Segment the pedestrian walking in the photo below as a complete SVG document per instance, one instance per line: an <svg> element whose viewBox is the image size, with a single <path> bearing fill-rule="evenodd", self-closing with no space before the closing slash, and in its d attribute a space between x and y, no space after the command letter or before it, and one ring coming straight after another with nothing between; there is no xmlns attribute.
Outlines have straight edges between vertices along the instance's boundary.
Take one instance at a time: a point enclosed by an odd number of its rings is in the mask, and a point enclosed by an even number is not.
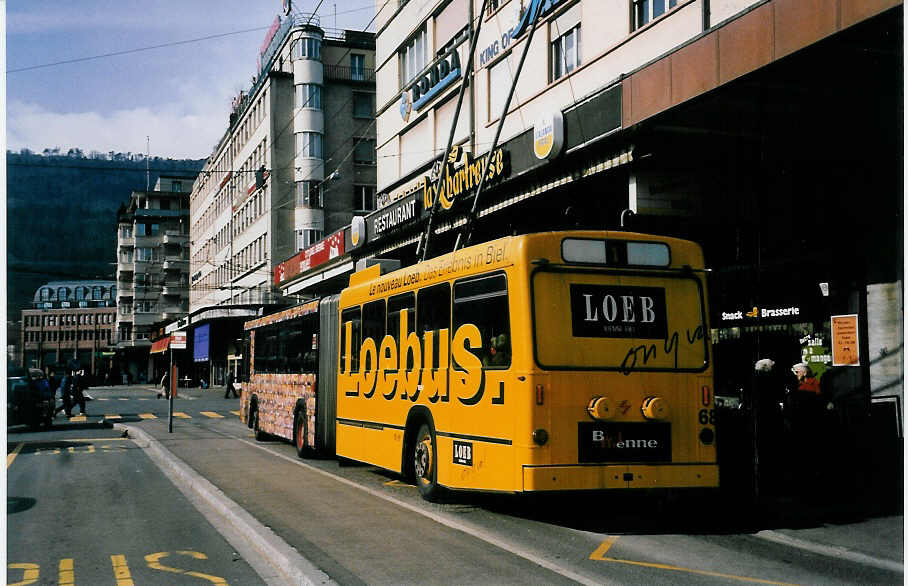
<svg viewBox="0 0 908 586"><path fill-rule="evenodd" d="M86 390L84 375L84 370L78 370L73 373L71 387L72 402L79 405L81 415L87 415L86 406L86 399L83 391Z"/></svg>
<svg viewBox="0 0 908 586"><path fill-rule="evenodd" d="M71 397L70 390L72 378L64 369L64 374L60 381L57 391L61 397L62 404L55 409L55 415L61 411L64 411L67 417L71 417Z"/></svg>
<svg viewBox="0 0 908 586"><path fill-rule="evenodd" d="M170 395L169 372L166 370L160 382L161 390L158 394L158 398L164 398L169 399Z"/></svg>
<svg viewBox="0 0 908 586"><path fill-rule="evenodd" d="M229 370L226 377L225 386L225 398L229 398L232 391L234 399L239 396L234 385L234 375L232 371L233 370Z"/></svg>

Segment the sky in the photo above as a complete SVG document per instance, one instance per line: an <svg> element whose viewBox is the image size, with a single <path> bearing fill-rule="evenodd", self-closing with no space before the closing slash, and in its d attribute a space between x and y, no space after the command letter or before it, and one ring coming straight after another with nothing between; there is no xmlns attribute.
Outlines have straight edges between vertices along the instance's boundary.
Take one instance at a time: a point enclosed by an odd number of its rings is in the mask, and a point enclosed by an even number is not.
<svg viewBox="0 0 908 586"><path fill-rule="evenodd" d="M282 8L282 0L156 0L141 2L130 0L5 0L6 16L6 148L12 151L80 148L84 151L146 153L146 139L152 157L205 159L226 130L231 97L250 87L265 34ZM375 15L375 0L312 0L293 0L292 11L307 14L317 8L322 28L364 30Z"/></svg>

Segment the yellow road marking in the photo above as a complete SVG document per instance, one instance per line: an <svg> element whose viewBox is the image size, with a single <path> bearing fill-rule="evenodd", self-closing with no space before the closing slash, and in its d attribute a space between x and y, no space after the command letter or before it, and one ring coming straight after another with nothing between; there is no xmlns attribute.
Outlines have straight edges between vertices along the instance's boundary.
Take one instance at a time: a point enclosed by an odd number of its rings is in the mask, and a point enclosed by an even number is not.
<svg viewBox="0 0 908 586"><path fill-rule="evenodd" d="M241 417L241 412L237 410L238 411L230 411L230 413L239 417L240 415Z"/></svg>
<svg viewBox="0 0 908 586"><path fill-rule="evenodd" d="M119 419L122 417L118 414L105 414L104 417L104 419Z"/></svg>
<svg viewBox="0 0 908 586"><path fill-rule="evenodd" d="M146 401L150 400L149 398L145 397L141 398L138 398L138 400L142 401Z"/></svg>
<svg viewBox="0 0 908 586"><path fill-rule="evenodd" d="M115 577L117 581L117 586L134 586L128 566L124 555L110 555Z"/></svg>
<svg viewBox="0 0 908 586"><path fill-rule="evenodd" d="M74 579L73 558L68 558L66 559L61 559L59 563L58 582L59 586L70 586L74 585Z"/></svg>
<svg viewBox="0 0 908 586"><path fill-rule="evenodd" d="M185 419L191 419L191 416L188 415L182 412L174 412L172 416Z"/></svg>
<svg viewBox="0 0 908 586"><path fill-rule="evenodd" d="M124 397L120 397L119 400L123 401L127 401L131 399L130 398Z"/></svg>
<svg viewBox="0 0 908 586"><path fill-rule="evenodd" d="M600 544L600 545L588 558L594 560L599 560L604 558L604 556L616 541L618 540L619 536L610 536Z"/></svg>
<svg viewBox="0 0 908 586"><path fill-rule="evenodd" d="M787 586L795 586L789 583L762 579L694 569L657 563L618 559L601 556L594 558L592 554L589 559L636 566L688 573L721 578L738 581ZM604 544L599 546L602 548Z"/></svg>
<svg viewBox="0 0 908 586"><path fill-rule="evenodd" d="M227 582L224 578L201 573L163 565L159 560L169 556L171 552L160 552L144 556L148 566L148 568L196 577L204 579L215 584L222 584L226 586ZM199 552L184 550L177 550L176 554L187 556L195 559L204 560L208 559L206 555Z"/></svg>
<svg viewBox="0 0 908 586"><path fill-rule="evenodd" d="M80 415L76 416L72 416L69 420L71 422L83 422L87 421L86 416L84 415Z"/></svg>
<svg viewBox="0 0 908 586"><path fill-rule="evenodd" d="M108 401L111 399L107 398L99 398L96 400L101 401Z"/></svg>
<svg viewBox="0 0 908 586"><path fill-rule="evenodd" d="M206 416L210 418L222 418L225 417L215 412L207 411L202 411L201 414Z"/></svg>
<svg viewBox="0 0 908 586"><path fill-rule="evenodd" d="M393 479L395 480L391 480L384 483L385 486L393 486L408 487L415 488L415 485L405 483L400 481L401 480Z"/></svg>
<svg viewBox="0 0 908 586"><path fill-rule="evenodd" d="M30 563L8 563L8 569L13 570L23 570L23 576L21 581L9 584L9 586L24 586L35 583L38 581L40 574L40 569L38 564Z"/></svg>
<svg viewBox="0 0 908 586"><path fill-rule="evenodd" d="M142 419L154 419L158 418L153 414L149 413L143 413L138 416Z"/></svg>
<svg viewBox="0 0 908 586"><path fill-rule="evenodd" d="M18 443L14 449L7 457L7 468L9 468L12 463L19 453L25 444L23 443Z"/></svg>

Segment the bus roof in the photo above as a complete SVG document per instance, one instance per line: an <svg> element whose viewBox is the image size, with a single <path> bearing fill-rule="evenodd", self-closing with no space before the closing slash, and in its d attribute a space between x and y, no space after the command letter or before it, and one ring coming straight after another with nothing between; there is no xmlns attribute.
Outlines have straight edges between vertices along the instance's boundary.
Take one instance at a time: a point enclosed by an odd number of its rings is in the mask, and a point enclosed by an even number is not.
<svg viewBox="0 0 908 586"><path fill-rule="evenodd" d="M523 256L533 259L539 258L553 264L607 264L603 255L603 263L587 262L572 262L565 260L562 245L567 240L591 242L622 243L628 242L659 245L666 249L665 264L651 265L647 268L678 269L685 268L702 269L704 265L702 251L699 245L693 242L676 238L631 232L578 230L574 231L545 232L505 237L475 245L381 275L377 264L350 275L349 290L368 286L369 296L377 296L443 281L460 276L495 270L510 266Z"/></svg>
<svg viewBox="0 0 908 586"><path fill-rule="evenodd" d="M245 322L244 326L244 330L249 330L311 314L317 313L319 306L319 300L313 300L266 316Z"/></svg>

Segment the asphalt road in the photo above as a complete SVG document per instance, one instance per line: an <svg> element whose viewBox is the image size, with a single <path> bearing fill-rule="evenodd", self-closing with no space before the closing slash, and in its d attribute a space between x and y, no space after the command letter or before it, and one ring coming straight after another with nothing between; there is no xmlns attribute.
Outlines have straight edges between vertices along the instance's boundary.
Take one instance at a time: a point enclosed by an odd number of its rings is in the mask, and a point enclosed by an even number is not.
<svg viewBox="0 0 908 586"><path fill-rule="evenodd" d="M472 583L495 584L619 583L623 584L796 583L814 584L903 583L903 574L889 567L796 547L759 537L758 531L773 528L773 521L734 510L734 504L687 500L679 507L659 508L649 497L577 496L532 498L459 494L438 505L421 501L415 487L375 468L325 459L298 460L293 446L281 441L257 442L237 418L238 399L224 399L220 391L189 391L175 401L174 433L167 431L167 403L146 388L91 389L88 423L102 416L146 433L338 584L453 584ZM45 454L35 440L78 433L74 430L9 435L9 450L26 443L9 466L9 563L38 563L43 578L58 573L60 560L74 559L78 583L97 583L101 575L108 584L115 569L112 556L125 556L136 583L178 583L154 567L146 556L169 551L160 561L239 584L258 583L251 570L200 516L133 443L93 430L91 436L108 440L92 442L98 466L74 463L83 444L54 446ZM47 536L60 534L69 545L48 545ZM8 569L8 580L15 583L27 569ZM62 506L58 496L65 487L77 487ZM186 551L202 552L208 559L195 557Z"/></svg>

